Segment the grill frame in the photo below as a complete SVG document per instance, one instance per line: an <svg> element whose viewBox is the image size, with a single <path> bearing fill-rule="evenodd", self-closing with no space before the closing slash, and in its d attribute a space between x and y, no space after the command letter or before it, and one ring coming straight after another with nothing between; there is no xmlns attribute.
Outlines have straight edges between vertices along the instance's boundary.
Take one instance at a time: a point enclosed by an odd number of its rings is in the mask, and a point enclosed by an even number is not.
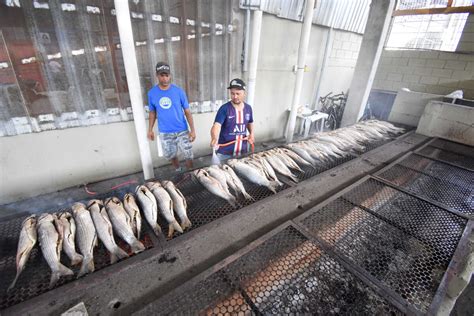
<svg viewBox="0 0 474 316"><path fill-rule="evenodd" d="M163 310L160 306L166 305L171 299L188 291L193 291L197 285L216 273L224 272L227 277L231 279L231 283L240 282L235 277L241 274L237 271L232 271L233 266L242 266L239 261L245 261L245 259L274 238L290 229L299 234L309 242L318 248L324 253L324 256L328 256L340 265L345 272L349 274L358 282L362 284L369 290L385 300L401 313L406 313L410 311L405 305L391 298L387 297L387 293L378 287L358 271L353 268L318 241L311 236L308 236L306 232L298 225L291 221L288 221L266 234L253 241L248 245L193 278L184 284L174 289L169 293L162 296L142 310L138 311L135 315L146 315L158 310ZM258 306L259 302L248 301L252 299L245 291L242 285L236 284L234 289L238 291L243 291L243 296L247 301L247 306L250 307L252 314L260 315L265 314L265 311L260 310ZM243 283L247 280L244 276ZM259 286L270 286L263 284ZM245 271L245 267L241 268ZM258 285L260 281L256 281Z"/></svg>
<svg viewBox="0 0 474 316"><path fill-rule="evenodd" d="M436 314L438 311L446 295L449 284L453 275L457 275L462 270L465 259L470 250L469 245L469 238L474 232L474 220L465 218L466 223L456 247L448 265L445 270L426 312L422 312L410 304L398 293L352 261L346 256L334 250L334 246L323 239L315 235L304 223L305 219L318 212L323 208L340 198L368 180L372 179L378 181L399 191L415 197L422 201L429 203L446 211L462 218L464 214L458 214L452 213L450 209L444 206L416 196L409 192L397 188L389 183L384 183L377 177L369 175L364 177L302 214L292 220L293 225L301 232L310 239L315 240L330 253L346 264L347 268L359 274L360 278L372 283L383 292L393 305L403 306L404 313L415 314Z"/></svg>

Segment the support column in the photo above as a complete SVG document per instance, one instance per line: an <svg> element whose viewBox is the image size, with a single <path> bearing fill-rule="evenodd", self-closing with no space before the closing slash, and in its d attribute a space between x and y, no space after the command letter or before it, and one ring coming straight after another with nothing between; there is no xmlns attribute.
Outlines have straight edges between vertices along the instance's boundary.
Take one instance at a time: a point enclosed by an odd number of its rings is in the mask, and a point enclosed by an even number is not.
<svg viewBox="0 0 474 316"><path fill-rule="evenodd" d="M371 2L369 14L359 54L351 84L347 101L341 124L342 127L356 123L363 114L370 92L389 28L391 17L395 4L395 0L382 0Z"/></svg>
<svg viewBox="0 0 474 316"><path fill-rule="evenodd" d="M251 45L251 53L250 60L248 86L247 103L253 106L254 104L255 91L257 71L258 57L259 54L260 38L261 29L263 13L260 9L253 12L253 19Z"/></svg>
<svg viewBox="0 0 474 316"><path fill-rule="evenodd" d="M133 113L135 127L139 148L141 161L145 180L154 178L154 174L151 154L146 133L147 131L142 94L136 57L134 41L128 1L115 0L115 4L118 28L120 37L120 41L123 55L125 69Z"/></svg>
<svg viewBox="0 0 474 316"><path fill-rule="evenodd" d="M315 0L307 0L305 10L304 20L301 33L299 46L298 51L298 56L296 77L296 81L294 90L293 95L291 111L289 117L286 131L285 136L287 142L291 142L293 140L293 136L296 123L297 110L300 100L301 93L303 82L305 63L306 54L308 49L313 17Z"/></svg>

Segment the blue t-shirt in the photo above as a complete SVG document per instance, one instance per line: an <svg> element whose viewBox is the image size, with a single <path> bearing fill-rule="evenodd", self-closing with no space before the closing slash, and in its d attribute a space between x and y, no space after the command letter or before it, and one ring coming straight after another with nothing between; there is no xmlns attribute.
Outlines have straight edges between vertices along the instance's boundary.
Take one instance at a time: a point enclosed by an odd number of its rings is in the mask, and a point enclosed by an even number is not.
<svg viewBox="0 0 474 316"><path fill-rule="evenodd" d="M184 109L188 109L189 107L188 101L185 93L182 89L172 83L168 90L162 90L157 84L148 92L149 110L157 112L158 128L161 133L176 133L186 131L188 130L187 122L184 115Z"/></svg>
<svg viewBox="0 0 474 316"><path fill-rule="evenodd" d="M237 111L230 101L220 107L216 115L215 122L220 123L221 127L218 143L223 144L233 141L237 141L235 143L224 147L219 147L218 152L225 155L239 155L247 152L248 150L247 141L242 139L247 136L247 124L253 123L253 115L251 106L245 103L243 109L239 111Z"/></svg>

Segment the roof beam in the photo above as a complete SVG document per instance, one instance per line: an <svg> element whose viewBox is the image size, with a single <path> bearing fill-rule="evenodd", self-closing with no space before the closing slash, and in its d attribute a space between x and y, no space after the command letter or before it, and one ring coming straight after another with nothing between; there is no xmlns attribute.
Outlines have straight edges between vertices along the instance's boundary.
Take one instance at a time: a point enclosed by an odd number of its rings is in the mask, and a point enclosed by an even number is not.
<svg viewBox="0 0 474 316"><path fill-rule="evenodd" d="M463 6L457 7L447 6L449 7L441 8L427 8L421 9L399 10L395 10L392 15L393 16L417 15L436 14L443 14L466 13L474 13L474 6Z"/></svg>

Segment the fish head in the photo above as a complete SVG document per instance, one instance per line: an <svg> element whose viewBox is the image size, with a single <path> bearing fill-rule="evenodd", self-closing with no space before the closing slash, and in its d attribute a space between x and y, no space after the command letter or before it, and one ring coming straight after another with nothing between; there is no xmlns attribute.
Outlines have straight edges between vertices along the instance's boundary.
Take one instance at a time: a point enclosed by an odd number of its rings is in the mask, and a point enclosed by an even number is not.
<svg viewBox="0 0 474 316"><path fill-rule="evenodd" d="M23 226L31 227L32 226L36 225L37 219L35 214L32 214L23 220L22 225Z"/></svg>
<svg viewBox="0 0 474 316"><path fill-rule="evenodd" d="M58 218L60 219L64 219L69 220L72 216L70 212L66 211L61 211L63 212L58 213Z"/></svg>
<svg viewBox="0 0 474 316"><path fill-rule="evenodd" d="M144 193L149 190L148 189L145 185L140 185L136 187L135 192L137 194L139 194L140 192L143 193Z"/></svg>
<svg viewBox="0 0 474 316"><path fill-rule="evenodd" d="M85 205L82 203L76 202L78 203L74 203L71 208L72 208L73 213L75 216L80 213L86 211L87 211Z"/></svg>
<svg viewBox="0 0 474 316"><path fill-rule="evenodd" d="M39 216L38 220L38 224L42 223L43 222L52 222L54 219L55 218L52 214L48 213L43 213Z"/></svg>
<svg viewBox="0 0 474 316"><path fill-rule="evenodd" d="M166 188L170 188L174 187L174 185L172 181L165 180L161 182L162 186Z"/></svg>
<svg viewBox="0 0 474 316"><path fill-rule="evenodd" d="M100 207L103 207L104 203L100 200L97 199L93 199L89 201L87 205L87 209L89 209L93 206L96 205Z"/></svg>
<svg viewBox="0 0 474 316"><path fill-rule="evenodd" d="M208 173L203 169L196 169L198 170L194 170L193 173L195 176L199 178L199 177L204 176Z"/></svg>

